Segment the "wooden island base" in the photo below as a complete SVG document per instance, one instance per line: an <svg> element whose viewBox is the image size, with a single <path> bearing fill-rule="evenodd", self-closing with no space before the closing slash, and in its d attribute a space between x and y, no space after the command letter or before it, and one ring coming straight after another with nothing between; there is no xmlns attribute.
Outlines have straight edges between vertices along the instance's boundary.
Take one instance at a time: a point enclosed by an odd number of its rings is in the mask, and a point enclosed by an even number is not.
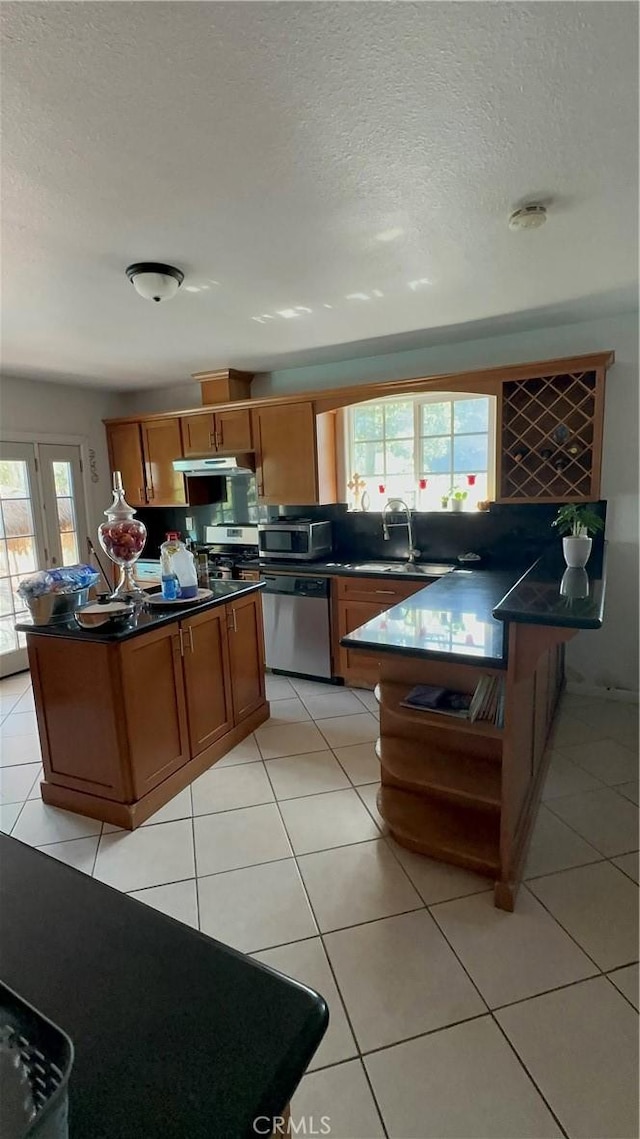
<svg viewBox="0 0 640 1139"><path fill-rule="evenodd" d="M132 830L139 826L213 765L269 718L269 704L265 702L261 707L209 748L189 761L177 771L134 803L119 803L44 780L40 782L41 797L45 803Z"/></svg>
<svg viewBox="0 0 640 1139"><path fill-rule="evenodd" d="M547 740L564 680L564 644L576 630L514 623L508 626L508 664L506 669L485 668L480 664L460 664L387 653L379 657L380 681L375 691L380 705L380 736L377 747L382 773L377 807L397 842L408 849L489 876L493 881L496 907L513 911L548 764ZM401 706L414 684L432 684L472 693L481 674L503 676L506 687L504 727Z"/></svg>
<svg viewBox="0 0 640 1139"><path fill-rule="evenodd" d="M270 710L265 694L263 625L260 592L249 586L232 599L158 625L148 616L149 627L118 638L84 637L78 630L28 631L27 642L44 770L41 792L44 802L128 829L135 829L269 718Z"/></svg>

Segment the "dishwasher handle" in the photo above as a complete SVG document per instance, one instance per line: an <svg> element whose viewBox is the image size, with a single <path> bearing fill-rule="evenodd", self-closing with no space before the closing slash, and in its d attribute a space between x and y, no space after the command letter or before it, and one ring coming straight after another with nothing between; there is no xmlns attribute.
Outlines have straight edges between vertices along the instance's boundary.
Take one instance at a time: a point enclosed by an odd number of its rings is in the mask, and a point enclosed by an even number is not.
<svg viewBox="0 0 640 1139"><path fill-rule="evenodd" d="M269 594L278 594L298 597L321 598L328 598L330 591L330 583L328 578L323 578L308 576L282 575L274 575L262 574L265 584L264 593Z"/></svg>

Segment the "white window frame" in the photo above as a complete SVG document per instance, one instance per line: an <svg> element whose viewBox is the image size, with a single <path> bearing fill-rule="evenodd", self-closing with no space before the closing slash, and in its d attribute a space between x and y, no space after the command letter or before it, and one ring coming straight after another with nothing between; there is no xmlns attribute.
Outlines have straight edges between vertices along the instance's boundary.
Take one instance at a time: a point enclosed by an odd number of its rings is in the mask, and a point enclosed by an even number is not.
<svg viewBox="0 0 640 1139"><path fill-rule="evenodd" d="M487 495L492 501L495 497L496 479L496 427L497 397L479 392L468 392L436 391L416 393L399 393L378 399L363 401L345 408L343 462L344 479L342 488L345 502L349 499L347 484L354 470L352 458L355 449L354 428L354 414L357 409L366 406L399 402L413 402L414 429L413 440L413 477L414 487L416 494L418 489L418 481L422 476L422 438L422 408L425 404L449 401L453 403L485 397L488 401L488 414ZM390 477L397 477L386 474L380 479L385 480ZM449 436L453 441L454 435L453 430ZM456 476L452 473L452 484ZM453 463L453 442L452 443L452 465Z"/></svg>

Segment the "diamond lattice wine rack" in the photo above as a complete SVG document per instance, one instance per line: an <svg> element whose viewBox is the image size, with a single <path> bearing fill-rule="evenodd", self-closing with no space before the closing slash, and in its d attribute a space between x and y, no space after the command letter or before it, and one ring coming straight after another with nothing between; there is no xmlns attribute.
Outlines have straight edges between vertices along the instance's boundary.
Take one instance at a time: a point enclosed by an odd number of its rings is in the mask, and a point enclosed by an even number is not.
<svg viewBox="0 0 640 1139"><path fill-rule="evenodd" d="M605 368L587 369L503 382L502 390L499 501L592 501L599 498Z"/></svg>

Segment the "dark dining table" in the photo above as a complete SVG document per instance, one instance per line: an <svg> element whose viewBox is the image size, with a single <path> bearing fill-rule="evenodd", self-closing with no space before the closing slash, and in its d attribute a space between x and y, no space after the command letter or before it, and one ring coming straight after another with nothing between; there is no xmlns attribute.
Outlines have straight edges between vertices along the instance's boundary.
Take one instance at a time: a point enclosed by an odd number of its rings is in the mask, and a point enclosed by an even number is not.
<svg viewBox="0 0 640 1139"><path fill-rule="evenodd" d="M327 1029L329 1011L323 998L303 985L12 838L0 834L0 979L68 1033L74 1043L75 1057L69 1088L69 1139L239 1139L271 1132L267 1122L283 1113Z"/></svg>

